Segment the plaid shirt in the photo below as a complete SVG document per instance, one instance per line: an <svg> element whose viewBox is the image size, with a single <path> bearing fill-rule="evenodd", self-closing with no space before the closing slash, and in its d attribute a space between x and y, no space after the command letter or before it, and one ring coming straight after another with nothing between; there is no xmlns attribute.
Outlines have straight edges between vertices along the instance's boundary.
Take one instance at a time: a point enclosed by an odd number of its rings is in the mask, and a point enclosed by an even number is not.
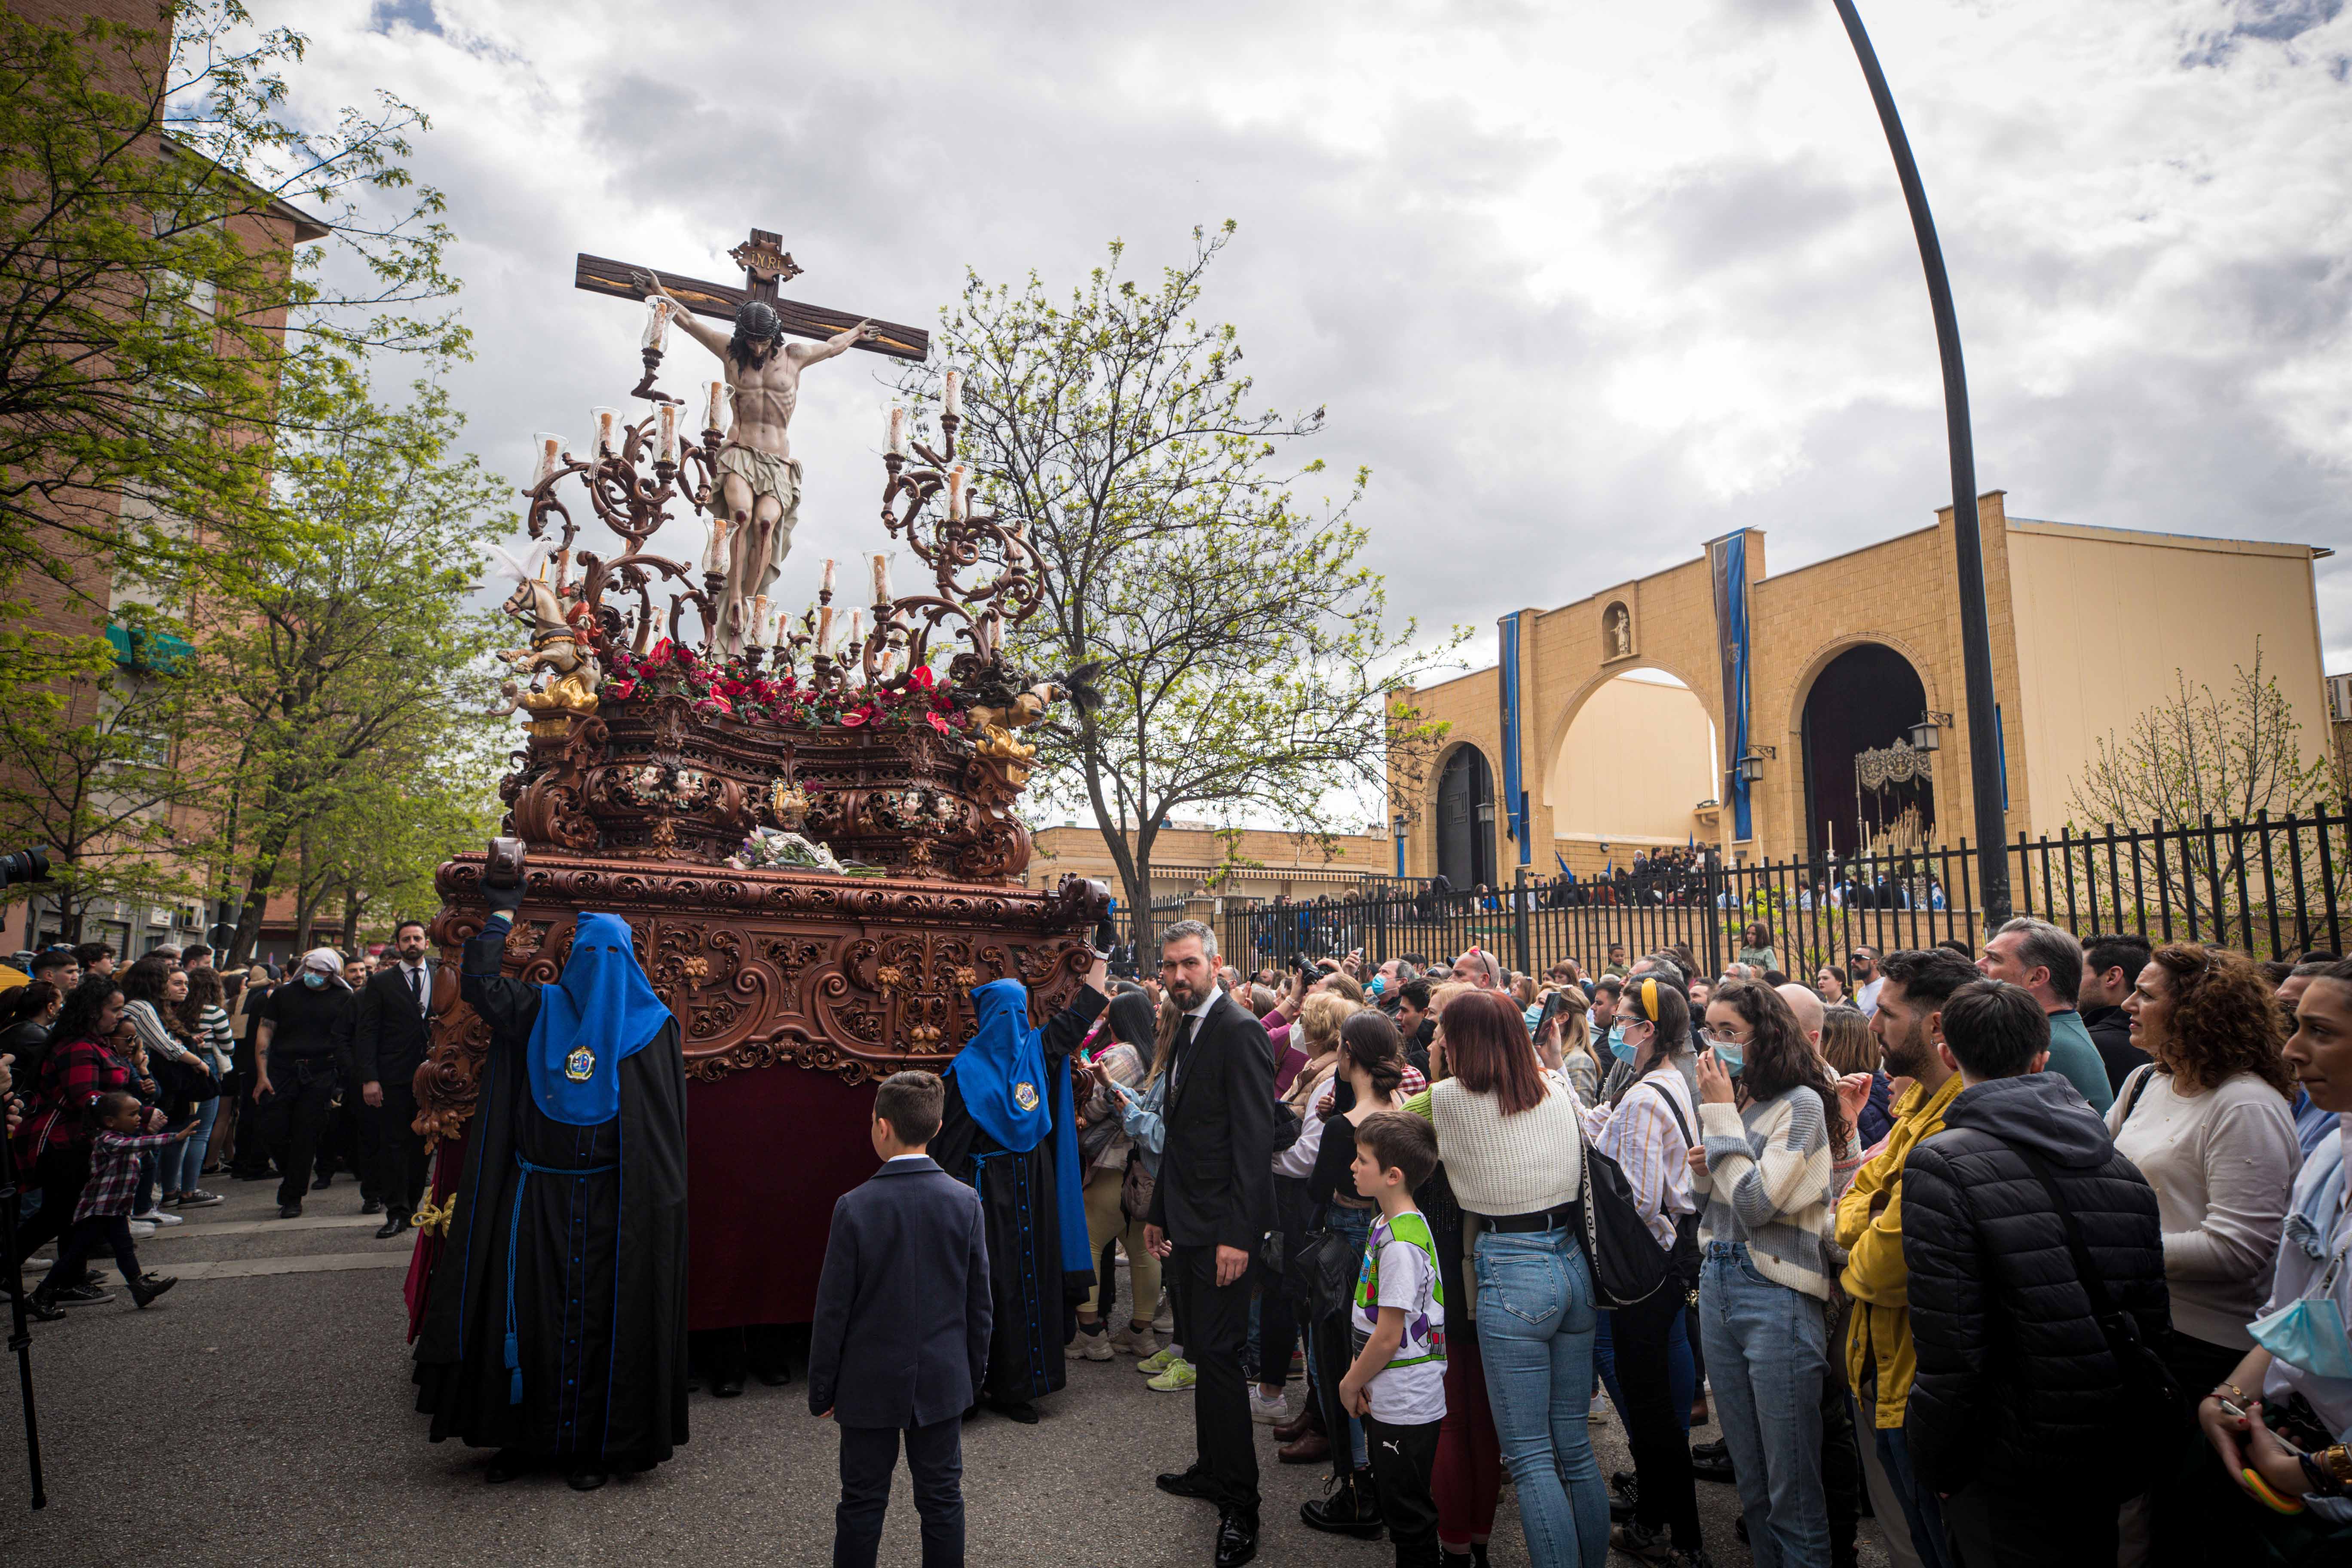
<svg viewBox="0 0 2352 1568"><path fill-rule="evenodd" d="M176 1141L173 1132L133 1135L103 1129L97 1133L93 1144L90 1173L73 1216L76 1222L93 1216L130 1215L139 1183L140 1153Z"/></svg>
<svg viewBox="0 0 2352 1568"><path fill-rule="evenodd" d="M136 1075L130 1066L96 1041L83 1039L53 1050L42 1064L42 1110L26 1123L29 1157L36 1158L47 1147L72 1147L87 1141L83 1115L88 1106L109 1091L139 1092Z"/></svg>

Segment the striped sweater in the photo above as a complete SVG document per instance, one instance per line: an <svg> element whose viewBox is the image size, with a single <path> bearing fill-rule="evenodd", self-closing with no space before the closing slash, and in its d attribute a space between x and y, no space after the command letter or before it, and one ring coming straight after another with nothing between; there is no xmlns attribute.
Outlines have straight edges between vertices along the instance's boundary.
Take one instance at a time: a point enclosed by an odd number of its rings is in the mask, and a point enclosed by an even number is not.
<svg viewBox="0 0 2352 1568"><path fill-rule="evenodd" d="M1744 1110L1732 1104L1707 1101L1700 1106L1700 1131L1707 1168L1693 1185L1703 1197L1699 1232L1701 1242L1747 1243L1752 1266L1768 1279L1824 1301L1831 1294L1832 1272L1824 1245L1833 1232L1833 1163L1821 1096L1809 1087L1799 1087L1772 1099L1751 1102Z"/></svg>

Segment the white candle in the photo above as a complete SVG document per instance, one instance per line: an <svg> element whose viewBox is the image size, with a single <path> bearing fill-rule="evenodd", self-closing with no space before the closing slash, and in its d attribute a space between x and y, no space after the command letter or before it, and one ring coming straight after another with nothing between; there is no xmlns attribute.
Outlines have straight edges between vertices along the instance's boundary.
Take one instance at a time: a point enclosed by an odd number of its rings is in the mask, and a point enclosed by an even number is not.
<svg viewBox="0 0 2352 1568"><path fill-rule="evenodd" d="M966 508L964 488L966 481L965 468L959 463L950 469L946 480L947 500L947 515L950 520L960 521L966 516Z"/></svg>
<svg viewBox="0 0 2352 1568"><path fill-rule="evenodd" d="M607 456L616 453L619 446L617 436L619 415L617 410L610 407L598 407L592 410L592 452L593 458L599 460Z"/></svg>
<svg viewBox="0 0 2352 1568"><path fill-rule="evenodd" d="M678 452L678 405L666 402L656 405L657 460L663 463L676 463Z"/></svg>
<svg viewBox="0 0 2352 1568"><path fill-rule="evenodd" d="M764 595L754 595L749 632L749 640L754 646L764 646L767 640L763 634L768 618L768 597Z"/></svg>
<svg viewBox="0 0 2352 1568"><path fill-rule="evenodd" d="M890 455L902 457L907 455L907 410L902 406L895 405L889 410L887 426L887 450Z"/></svg>
<svg viewBox="0 0 2352 1568"><path fill-rule="evenodd" d="M954 367L945 370L943 380L943 413L949 416L961 416L962 373Z"/></svg>
<svg viewBox="0 0 2352 1568"><path fill-rule="evenodd" d="M723 518L714 515L710 526L710 533L704 563L706 573L723 576L728 569L727 526Z"/></svg>
<svg viewBox="0 0 2352 1568"><path fill-rule="evenodd" d="M892 602L893 596L891 593L888 574L888 556L885 553L876 552L871 557L872 582L874 593L874 603L877 605L887 605Z"/></svg>
<svg viewBox="0 0 2352 1568"><path fill-rule="evenodd" d="M536 461L531 488L535 489L551 477L561 464L562 439L559 435L542 432L535 436Z"/></svg>
<svg viewBox="0 0 2352 1568"><path fill-rule="evenodd" d="M723 421L726 400L726 386L723 381L714 380L707 383L707 407L705 429L718 432L724 428Z"/></svg>
<svg viewBox="0 0 2352 1568"><path fill-rule="evenodd" d="M856 646L859 640L862 612L853 608L848 614L845 645Z"/></svg>
<svg viewBox="0 0 2352 1568"><path fill-rule="evenodd" d="M830 605L819 606L815 653L829 655L832 650L834 610Z"/></svg>
<svg viewBox="0 0 2352 1568"><path fill-rule="evenodd" d="M640 347L658 353L664 351L672 304L667 298L652 296L647 299L648 312Z"/></svg>
<svg viewBox="0 0 2352 1568"><path fill-rule="evenodd" d="M835 561L830 557L823 560L821 578L821 592L825 595L831 595L835 590Z"/></svg>

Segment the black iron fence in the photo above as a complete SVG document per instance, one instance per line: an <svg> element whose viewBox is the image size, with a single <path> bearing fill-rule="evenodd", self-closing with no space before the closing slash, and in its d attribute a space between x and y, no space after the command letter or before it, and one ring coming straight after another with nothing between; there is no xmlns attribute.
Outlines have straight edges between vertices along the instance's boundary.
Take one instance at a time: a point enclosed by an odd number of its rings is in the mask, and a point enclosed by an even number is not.
<svg viewBox="0 0 2352 1568"><path fill-rule="evenodd" d="M1685 944L1710 973L1739 957L1747 927L1765 924L1779 968L1803 977L1865 945L1882 952L1957 940L1975 950L1984 934L1975 854L1965 841L1954 847L1895 855L1727 865L1709 848L1632 856L1595 878L1521 876L1508 887L1457 891L1425 882L1366 877L1349 893L1297 902L1189 899L1181 913L1214 922L1232 963L1279 967L1361 948L1372 963L1407 956L1444 963L1474 945L1499 954L1515 969L1538 973L1563 958L1595 972L1617 947L1630 956ZM2084 937L2107 931L2232 946L2263 960L2319 951L2340 953L2352 901L2352 804L2312 815L2179 824L2018 839L2008 853L2013 913L2042 916Z"/></svg>

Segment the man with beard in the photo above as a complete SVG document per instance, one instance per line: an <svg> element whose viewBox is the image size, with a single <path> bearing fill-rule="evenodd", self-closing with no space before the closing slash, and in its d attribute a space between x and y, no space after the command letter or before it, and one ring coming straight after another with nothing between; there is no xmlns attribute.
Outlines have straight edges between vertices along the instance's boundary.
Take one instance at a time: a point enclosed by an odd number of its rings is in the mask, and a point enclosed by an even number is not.
<svg viewBox="0 0 2352 1568"><path fill-rule="evenodd" d="M1864 1165L1838 1205L1837 1241L1850 1253L1841 1283L1853 1302L1845 1338L1848 1381L1856 1400L1856 1431L1875 1510L1883 1522L1903 1520L1922 1568L1948 1568L1944 1529L1937 1495L1916 1483L1903 1430L1906 1406L1916 1364L1908 1309L1908 1274L1903 1249L1901 1186L1905 1163L1915 1146L1943 1129L1946 1110L1964 1087L1959 1074L1939 1053L1941 1006L1955 992L1979 979L1974 964L1957 953L1939 949L1895 951L1879 963L1883 983L1870 1023L1888 1076L1911 1082L1891 1109L1895 1122L1879 1154Z"/></svg>
<svg viewBox="0 0 2352 1568"><path fill-rule="evenodd" d="M463 953L459 994L488 1025L489 1038L445 1246L434 1271L414 1355L419 1410L432 1416L430 1438L499 1448L484 1478L494 1484L552 1461L578 1491L664 1461L686 1437L686 1210L685 1086L677 1026L638 965L628 922L610 913L579 913L558 984L534 985L501 973L504 942L523 889L485 885L481 893L493 912Z"/></svg>
<svg viewBox="0 0 2352 1568"><path fill-rule="evenodd" d="M413 1128L416 1110L413 1080L429 1048L430 1007L436 965L429 953L426 929L421 921L407 919L394 928L394 962L366 981L357 994L352 1051L364 1121L373 1125L373 1136L362 1143L373 1153L373 1195L381 1201L386 1216L377 1238L390 1240L407 1229L423 1188L427 1159L425 1139Z"/></svg>
<svg viewBox="0 0 2352 1568"><path fill-rule="evenodd" d="M1166 1278L1197 1378L1194 1398L1196 1458L1190 1468L1157 1477L1161 1490L1215 1502L1222 1515L1213 1554L1218 1568L1234 1568L1255 1557L1260 1524L1257 1469L1243 1360L1251 1292L1250 1266L1274 1220L1272 1159L1276 1107L1270 1068L1274 1056L1264 1026L1215 984L1216 937L1204 922L1183 920L1163 932L1160 975L1169 996L1184 1014L1171 1048L1163 1147L1145 1234L1146 1246L1167 1260Z"/></svg>
<svg viewBox="0 0 2352 1568"><path fill-rule="evenodd" d="M796 406L802 370L880 335L870 321L862 321L814 345L786 345L782 318L771 304L754 298L740 307L730 337L704 323L648 274L635 279L649 294L671 300L679 327L718 357L732 399L732 423L717 460L718 482L709 502L720 528L729 531L719 652L736 653L752 635L750 620L753 598L766 594L780 574L796 521L802 467L791 458L786 428Z"/></svg>

